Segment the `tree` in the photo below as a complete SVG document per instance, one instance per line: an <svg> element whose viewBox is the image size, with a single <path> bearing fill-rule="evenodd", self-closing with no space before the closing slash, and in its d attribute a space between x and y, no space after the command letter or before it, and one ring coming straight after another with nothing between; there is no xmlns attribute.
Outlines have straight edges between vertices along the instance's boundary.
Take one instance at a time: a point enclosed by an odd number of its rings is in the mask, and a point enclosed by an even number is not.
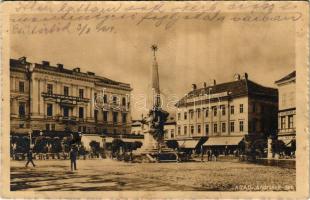
<svg viewBox="0 0 310 200"><path fill-rule="evenodd" d="M111 146L112 150L112 156L115 157L119 156L121 147L123 149L124 149L125 143L120 139L113 139Z"/></svg>
<svg viewBox="0 0 310 200"><path fill-rule="evenodd" d="M89 145L91 148L92 152L96 155L99 153L100 149L100 143L93 140L93 141L90 142Z"/></svg>
<svg viewBox="0 0 310 200"><path fill-rule="evenodd" d="M284 152L286 147L285 143L281 140L273 140L272 143L272 152L275 153L280 154Z"/></svg>
<svg viewBox="0 0 310 200"><path fill-rule="evenodd" d="M295 153L296 149L296 141L294 138L291 142L291 151Z"/></svg>
<svg viewBox="0 0 310 200"><path fill-rule="evenodd" d="M62 151L61 143L60 139L56 137L57 138L53 138L52 143L52 152L54 153L58 153Z"/></svg>

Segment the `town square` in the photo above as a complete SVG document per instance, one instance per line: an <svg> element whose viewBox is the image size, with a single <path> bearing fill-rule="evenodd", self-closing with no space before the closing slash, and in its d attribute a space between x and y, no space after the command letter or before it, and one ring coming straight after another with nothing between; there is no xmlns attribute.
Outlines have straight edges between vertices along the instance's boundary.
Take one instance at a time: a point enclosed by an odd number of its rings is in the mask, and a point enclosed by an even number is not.
<svg viewBox="0 0 310 200"><path fill-rule="evenodd" d="M15 191L19 190L24 191L75 191L79 190L84 191L124 191L128 190L149 191L205 191L269 191L293 191L296 189L295 178L295 169L293 165L287 167L269 166L260 165L245 163L241 163L235 160L228 160L216 162L197 162L175 163L125 163L107 159L103 160L78 160L78 170L74 172L70 172L70 161L52 160L36 162L37 167L33 168L25 168L23 162L12 162L11 167L11 190Z"/></svg>
<svg viewBox="0 0 310 200"><path fill-rule="evenodd" d="M294 18L284 15L279 22L265 16L265 10L252 13L265 20L258 26L236 20L248 16L241 12L200 11L206 15L200 15L195 9L218 9L217 4L208 4L210 7L191 7L189 3L175 8L162 3L156 3L153 7L138 7L128 5L110 3L115 7L101 11L114 13L108 18L102 19L101 13L94 17L94 13L76 15L72 12L36 15L33 19L35 27L23 13L12 16L11 28L21 30L34 28L38 30L29 35L21 31L15 32L10 39L11 51L7 62L9 74L8 114L10 123L7 132L10 191L210 191L231 192L254 191L297 191L297 164L300 158L298 122L298 99L297 95L298 73L296 63ZM69 31L42 33L40 27L50 26L44 21L52 19L60 24L67 23ZM158 20L163 13L175 13L171 18L155 23L149 19ZM99 24L112 27L109 31L95 32ZM37 4L26 4L20 4L20 10L36 8ZM181 9L191 8L191 12L176 12ZM175 20L168 28L164 26L170 20ZM80 8L85 8L86 4L81 3ZM125 9L120 12L113 9ZM61 4L66 9L68 4ZM149 12L140 11L143 8Z"/></svg>

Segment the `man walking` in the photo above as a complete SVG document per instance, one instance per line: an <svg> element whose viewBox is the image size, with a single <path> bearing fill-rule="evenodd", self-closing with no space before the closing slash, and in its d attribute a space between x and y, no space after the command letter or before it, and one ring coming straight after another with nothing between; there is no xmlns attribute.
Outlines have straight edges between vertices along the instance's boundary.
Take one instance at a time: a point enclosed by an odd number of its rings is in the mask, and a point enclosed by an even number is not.
<svg viewBox="0 0 310 200"><path fill-rule="evenodd" d="M210 149L207 150L208 161L212 161L212 153Z"/></svg>
<svg viewBox="0 0 310 200"><path fill-rule="evenodd" d="M27 162L25 166L26 167L28 167L29 162L31 162L34 168L36 166L33 161L33 154L31 149L30 149L27 154Z"/></svg>
<svg viewBox="0 0 310 200"><path fill-rule="evenodd" d="M76 159L77 157L76 152L74 148L71 148L70 153L71 167L71 171L76 170L77 170L76 163Z"/></svg>

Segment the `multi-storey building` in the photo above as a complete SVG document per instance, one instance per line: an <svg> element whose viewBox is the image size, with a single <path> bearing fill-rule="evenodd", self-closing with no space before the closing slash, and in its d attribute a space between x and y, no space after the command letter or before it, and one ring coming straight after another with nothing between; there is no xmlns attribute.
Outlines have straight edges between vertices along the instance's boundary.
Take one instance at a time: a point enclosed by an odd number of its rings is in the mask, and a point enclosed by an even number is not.
<svg viewBox="0 0 310 200"><path fill-rule="evenodd" d="M61 64L52 67L49 62L44 61L40 64L27 62L26 57L18 59L10 59L10 77L11 133L20 133L37 130L58 131L66 131L92 133L130 133L131 124L130 95L132 89L129 84L114 81L91 72L82 72L80 68L68 69Z"/></svg>
<svg viewBox="0 0 310 200"><path fill-rule="evenodd" d="M187 140L190 148L196 147L195 144L199 144L199 139L203 138L208 139L203 146L212 147L217 146L221 148L225 148L229 147L234 148L243 140L244 136L255 136L263 138L276 132L277 126L278 93L277 89L265 87L248 79L246 72L243 79L238 75L234 81L217 84L215 80L213 85L204 84L204 87L198 89L194 83L191 91L176 104L177 108L176 121L176 140L183 141L184 147ZM197 140L194 145L193 140Z"/></svg>
<svg viewBox="0 0 310 200"><path fill-rule="evenodd" d="M134 134L143 135L145 128L144 129L145 123L144 125L143 120L132 120L131 129L131 134L136 135Z"/></svg>
<svg viewBox="0 0 310 200"><path fill-rule="evenodd" d="M296 128L296 102L295 98L296 94L296 71L293 71L293 72L282 78L274 82L278 86L279 92L279 101L278 122L278 140L282 140L287 146L295 146Z"/></svg>
<svg viewBox="0 0 310 200"><path fill-rule="evenodd" d="M175 139L175 135L176 121L174 116L170 116L165 123L164 128L165 133L164 138L166 140Z"/></svg>

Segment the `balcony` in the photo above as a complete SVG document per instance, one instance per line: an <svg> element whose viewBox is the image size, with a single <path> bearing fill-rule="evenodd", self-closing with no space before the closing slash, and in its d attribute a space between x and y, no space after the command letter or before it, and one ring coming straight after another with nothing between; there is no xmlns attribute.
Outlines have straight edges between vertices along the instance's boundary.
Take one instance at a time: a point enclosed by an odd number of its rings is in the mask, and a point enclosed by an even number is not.
<svg viewBox="0 0 310 200"><path fill-rule="evenodd" d="M69 103L76 104L76 102L86 102L86 103L90 101L88 98L83 98L75 96L70 96L58 94L54 94L43 92L41 93L42 97L47 98L52 98L57 100L57 102L62 103L62 102L65 103Z"/></svg>
<svg viewBox="0 0 310 200"><path fill-rule="evenodd" d="M58 116L57 119L58 121L66 123L76 123L77 121L77 117L73 116Z"/></svg>

